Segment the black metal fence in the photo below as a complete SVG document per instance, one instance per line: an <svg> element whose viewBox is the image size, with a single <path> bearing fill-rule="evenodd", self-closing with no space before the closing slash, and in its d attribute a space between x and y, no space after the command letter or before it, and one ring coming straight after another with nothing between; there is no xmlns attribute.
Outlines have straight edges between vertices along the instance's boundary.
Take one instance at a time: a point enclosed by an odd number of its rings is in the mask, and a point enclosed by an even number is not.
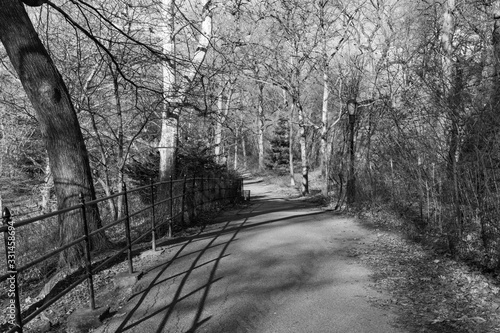
<svg viewBox="0 0 500 333"><path fill-rule="evenodd" d="M34 318L87 279L89 306L95 310L94 285L93 275L108 266L126 251L129 272L133 274L132 246L151 237L151 249L156 250L158 230L162 230L171 237L173 227L186 226L202 212L218 205L241 200L243 193L243 179L225 178L184 177L180 179L154 183L128 190L124 183L122 192L88 202L80 195L80 204L66 209L13 222L9 208L4 208L2 214L3 225L0 230L4 234L5 250L4 274L0 275L0 283L6 284L6 292L9 300L7 312L7 332L23 332L23 327ZM80 245L84 242L84 261L85 271L68 286L50 298L44 299L43 304L34 310L22 313L21 309L19 279L37 266L47 261L56 262L60 253L74 246ZM28 256L28 249L19 249L18 231L29 226L39 231L43 222L67 213L80 211L83 228L82 236L67 244L61 244L44 254L36 250ZM92 205L97 205L101 215L107 216L103 204L112 200L114 204L117 199L121 200L123 213L120 218L113 220L97 230L89 230L86 208ZM126 244L110 257L99 263L92 264L91 237L103 232L113 241ZM21 258L30 258L21 265L19 263ZM50 239L54 235L39 235Z"/></svg>

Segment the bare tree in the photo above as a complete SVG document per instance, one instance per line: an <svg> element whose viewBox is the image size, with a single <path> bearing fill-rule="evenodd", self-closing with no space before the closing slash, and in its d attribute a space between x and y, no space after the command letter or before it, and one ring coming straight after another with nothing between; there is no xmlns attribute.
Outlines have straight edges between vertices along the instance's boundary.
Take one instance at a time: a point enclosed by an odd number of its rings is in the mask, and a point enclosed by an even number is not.
<svg viewBox="0 0 500 333"><path fill-rule="evenodd" d="M78 204L78 197L81 192L88 199L95 199L95 192L89 162L88 155L75 111L67 89L59 73L38 36L22 4L16 0L4 1L0 9L0 38L6 50L12 64L20 79L25 91L33 106L45 141L50 163L59 210ZM82 223L79 212L71 212L61 215L60 220L61 242L67 244L80 235L82 228ZM83 247L73 247L61 255L61 265L78 265L82 256ZM90 225L93 230L100 226L99 214L96 206L88 206L88 213ZM108 244L104 235L100 234L93 239L94 248L102 248ZM41 5L42 1L27 1L27 5Z"/></svg>
<svg viewBox="0 0 500 333"><path fill-rule="evenodd" d="M158 146L160 154L160 163L159 176L160 180L166 180L170 176L175 174L175 160L178 142L179 116L181 111L181 107L186 100L187 94L192 87L209 48L212 31L212 16L213 4L211 0L204 0L202 3L202 18L201 27L199 33L198 45L192 59L182 72L178 69L176 65L170 62L166 62L163 68L163 87L165 103L161 118L161 134ZM163 0L163 6L168 9L166 19L167 23L163 32L164 48L165 54L172 56L174 49L174 17L175 0Z"/></svg>

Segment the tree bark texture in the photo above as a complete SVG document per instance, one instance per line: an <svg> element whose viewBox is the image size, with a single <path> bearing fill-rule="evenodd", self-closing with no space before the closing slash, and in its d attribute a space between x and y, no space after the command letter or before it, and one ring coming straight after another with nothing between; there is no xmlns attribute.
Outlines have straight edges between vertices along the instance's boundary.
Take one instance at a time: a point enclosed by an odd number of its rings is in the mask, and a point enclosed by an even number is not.
<svg viewBox="0 0 500 333"><path fill-rule="evenodd" d="M494 76L493 93L492 100L493 108L497 109L500 104L500 1L498 0L493 3L493 11L492 15L494 20L494 26L492 36L493 51L494 67Z"/></svg>
<svg viewBox="0 0 500 333"><path fill-rule="evenodd" d="M222 132L222 128L224 119L223 112L223 92L222 90L219 96L218 95L216 118L215 131L214 156L215 154L216 163L221 164L222 159L221 152Z"/></svg>
<svg viewBox="0 0 500 333"><path fill-rule="evenodd" d="M328 120L328 101L329 97L328 74L329 65L327 51L327 35L325 18L325 9L326 3L320 2L320 25L322 48L323 93L321 117L321 131L320 154L321 152L320 161L320 168L322 177L324 181L324 185L321 192L326 196L328 193L328 185L327 162L327 142Z"/></svg>
<svg viewBox="0 0 500 333"><path fill-rule="evenodd" d="M264 155L264 130L265 126L264 107L263 95L264 85L259 83L258 109L258 163L258 167L260 171L265 170Z"/></svg>
<svg viewBox="0 0 500 333"><path fill-rule="evenodd" d="M246 140L244 135L241 139L242 150L243 160L243 167L246 171L248 168L247 153L246 144Z"/></svg>
<svg viewBox="0 0 500 333"><path fill-rule="evenodd" d="M117 163L118 174L117 185L117 191L122 193L123 189L124 175L124 170L126 163L125 149L124 136L124 130L123 117L122 106L119 89L118 74L113 72L113 78L114 96L116 108L116 112L118 123L118 129L117 134L118 138L117 150L118 150L117 154L118 158ZM122 195L117 198L117 214L115 220L120 218L123 216L124 198ZM109 201L113 201L112 199Z"/></svg>
<svg viewBox="0 0 500 333"><path fill-rule="evenodd" d="M225 99L225 104L224 101L224 92L225 88L223 88L218 98L218 104L216 117L215 136L215 156L217 164L223 164L225 159L223 157L223 153L224 147L222 143L223 141L223 127L226 122L227 116L228 118L229 109L232 97L232 90L230 87L228 96Z"/></svg>
<svg viewBox="0 0 500 333"><path fill-rule="evenodd" d="M175 176L176 168L175 162L176 160L179 126L180 106L186 99L186 93L190 90L198 72L200 67L206 56L212 34L212 15L211 8L212 4L211 0L202 0L203 10L203 20L198 41L198 46L192 60L191 66L183 75L183 82L177 82L177 76L174 68L166 62L163 68L163 86L165 103L161 118L161 133L158 148L160 155L160 165L159 175L160 181L165 181L171 176ZM163 0L163 8L168 8L167 21L163 34L164 43L163 48L166 56L171 57L175 52L174 10L175 8L175 0Z"/></svg>
<svg viewBox="0 0 500 333"><path fill-rule="evenodd" d="M290 183L291 187L296 185L294 175L294 168L293 147L294 142L293 137L293 120L295 105L294 103L291 103L290 109L289 126L289 134L288 132L289 140L289 167ZM285 106L288 106L288 97L286 91L283 91Z"/></svg>
<svg viewBox="0 0 500 333"><path fill-rule="evenodd" d="M458 136L458 127L459 115L458 108L460 107L459 102L455 100L461 93L456 85L457 81L454 76L454 70L457 65L453 62L453 34L455 27L454 13L456 9L456 0L447 0L445 6L445 10L443 14L443 20L441 38L441 45L443 53L442 61L443 71L443 86L444 94L449 111L450 123L449 142L447 162L447 172L455 208L455 219L448 225L448 238L450 250L453 252L458 244L461 225L461 214L458 200L457 171Z"/></svg>
<svg viewBox="0 0 500 333"><path fill-rule="evenodd" d="M299 101L293 101L297 106L299 122L299 131L300 139L299 137L301 156L302 177L301 184L301 195L308 195L309 191L308 172L309 168L307 153L307 144L306 137L305 122L304 111L301 105L298 105Z"/></svg>
<svg viewBox="0 0 500 333"><path fill-rule="evenodd" d="M59 210L79 203L78 197L81 191L87 200L96 198L91 174L88 155L78 120L67 89L59 73L38 36L21 2L17 0L3 0L0 9L0 38L6 50L10 60L20 79L26 93L34 108L41 132L45 141L51 168ZM62 244L68 243L82 234L83 229L80 210L60 215L59 222L60 239ZM79 264L83 253L83 246L76 246L62 253L60 261L62 265L74 265ZM88 220L93 231L100 226L99 214L96 206L87 208ZM93 239L93 248L98 248L107 244L106 239L102 234Z"/></svg>
<svg viewBox="0 0 500 333"><path fill-rule="evenodd" d="M158 148L160 157L159 176L159 181L165 181L175 174L175 157L177 152L178 126L179 110L168 104L176 98L176 75L175 68L166 63L163 67L163 93L164 102L163 109L161 113L161 130ZM175 4L174 0L163 0L163 6L168 10L167 14L165 27L163 31L163 52L168 56L175 56L174 13Z"/></svg>
<svg viewBox="0 0 500 333"><path fill-rule="evenodd" d="M320 164L321 172L324 183L322 189L322 193L325 197L328 193L328 156L327 143L328 121L328 106L329 92L327 66L326 60L325 60L323 76L323 91L322 112L321 135L321 140L320 151L321 155L320 160Z"/></svg>

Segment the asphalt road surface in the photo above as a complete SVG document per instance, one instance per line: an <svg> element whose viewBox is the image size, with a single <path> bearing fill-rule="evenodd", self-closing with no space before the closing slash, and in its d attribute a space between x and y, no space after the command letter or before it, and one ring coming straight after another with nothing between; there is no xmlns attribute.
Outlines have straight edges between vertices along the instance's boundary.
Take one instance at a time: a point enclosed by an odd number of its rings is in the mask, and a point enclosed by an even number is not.
<svg viewBox="0 0 500 333"><path fill-rule="evenodd" d="M300 199L286 199L275 192L276 187L258 182L244 186L252 192L251 205L239 211L232 211L221 216L221 222L208 228L202 233L184 242L170 246L137 284L128 303L96 332L135 332L139 333L160 332L232 332L269 332L388 333L405 332L392 325L396 317L388 311L373 307L371 300L387 296L370 289L370 271L358 263L351 254L353 249L358 249L373 241L372 233L349 218L316 208Z"/></svg>

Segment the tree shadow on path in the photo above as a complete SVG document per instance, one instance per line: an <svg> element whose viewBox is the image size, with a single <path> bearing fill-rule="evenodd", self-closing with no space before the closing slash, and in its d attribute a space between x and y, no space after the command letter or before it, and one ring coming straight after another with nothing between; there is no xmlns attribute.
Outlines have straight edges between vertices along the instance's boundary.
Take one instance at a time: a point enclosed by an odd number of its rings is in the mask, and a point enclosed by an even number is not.
<svg viewBox="0 0 500 333"><path fill-rule="evenodd" d="M196 301L192 301L197 305L191 325L187 332L194 332L203 324L210 320L211 316L202 318L203 313L212 285L225 277L216 277L220 262L228 256L227 251L231 243L237 240L237 235L242 231L270 224L282 222L288 219L323 214L323 211L312 211L271 219L266 219L265 216L272 213L306 209L302 203L293 203L280 200L262 200L254 203L246 213L241 211L233 215L223 217L226 221L219 230L200 232L193 236L168 241L163 244L171 245L171 250L178 246L178 250L165 262L150 268L145 274L149 275L146 286L140 291L134 293L128 300L134 300L134 305L127 313L113 332L137 331L147 321L151 322L154 316L154 330L149 329L148 332L162 333L179 303L201 293L201 297ZM182 276L181 281L176 285L176 289L171 301L167 304L151 307L146 299L153 297L155 303L158 296L153 296L154 292L159 293L156 288L162 288L161 284L172 281ZM208 267L212 265L206 281L196 288L183 295L184 290L195 270ZM167 271L173 264L181 259L190 266L181 272L165 277ZM209 260L203 258L209 250L213 250L222 246L216 257ZM188 249L193 243L207 240L209 242L196 250ZM263 215L255 222L248 221L249 219ZM225 236L223 242L217 242L221 236ZM145 312L144 307L148 308Z"/></svg>

